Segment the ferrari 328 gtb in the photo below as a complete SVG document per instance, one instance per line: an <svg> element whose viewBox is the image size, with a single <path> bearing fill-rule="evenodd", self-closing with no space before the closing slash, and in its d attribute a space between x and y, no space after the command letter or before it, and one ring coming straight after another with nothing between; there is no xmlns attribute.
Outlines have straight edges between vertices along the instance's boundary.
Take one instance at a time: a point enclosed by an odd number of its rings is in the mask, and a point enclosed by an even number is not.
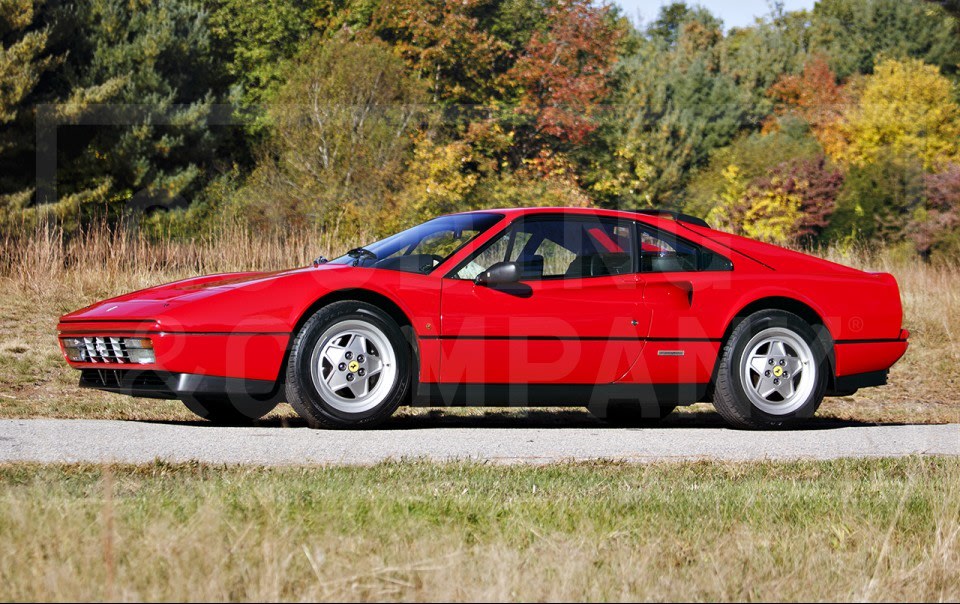
<svg viewBox="0 0 960 604"><path fill-rule="evenodd" d="M622 423L650 423L682 405L709 400L729 423L738 427L777 427L813 415L824 398L886 383L888 369L906 352L899 287L891 274L863 272L811 256L710 229L702 220L669 212L558 208L530 208L472 212L439 217L331 260L292 270L211 275L162 285L100 302L60 318L58 336L67 363L80 370L80 385L139 397L178 398L197 414L214 422L233 423L259 418L285 400L313 427L373 427L404 405L585 405L598 416Z"/></svg>

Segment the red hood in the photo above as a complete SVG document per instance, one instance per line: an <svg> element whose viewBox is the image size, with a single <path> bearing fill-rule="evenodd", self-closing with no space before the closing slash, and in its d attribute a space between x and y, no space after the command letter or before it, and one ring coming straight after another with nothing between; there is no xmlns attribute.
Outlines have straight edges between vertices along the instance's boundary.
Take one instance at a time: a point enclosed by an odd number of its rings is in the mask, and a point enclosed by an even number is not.
<svg viewBox="0 0 960 604"><path fill-rule="evenodd" d="M305 271L329 270L326 266L268 272L254 272L224 273L190 278L144 289L101 301L60 317L63 322L144 319L156 319L185 304L244 287L254 287L290 275L295 275ZM334 265L328 268L338 268Z"/></svg>

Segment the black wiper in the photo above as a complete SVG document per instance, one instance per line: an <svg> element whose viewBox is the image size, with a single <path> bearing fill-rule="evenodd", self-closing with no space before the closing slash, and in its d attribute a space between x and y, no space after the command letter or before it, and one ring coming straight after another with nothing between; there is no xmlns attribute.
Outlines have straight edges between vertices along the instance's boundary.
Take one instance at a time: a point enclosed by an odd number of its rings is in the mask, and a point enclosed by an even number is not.
<svg viewBox="0 0 960 604"><path fill-rule="evenodd" d="M349 250L347 253L348 256L355 259L353 266L358 266L361 261L366 259L375 260L379 257L373 252L363 247L360 247Z"/></svg>
<svg viewBox="0 0 960 604"><path fill-rule="evenodd" d="M328 259L322 255L313 260L313 266L316 267L322 264L328 263Z"/></svg>

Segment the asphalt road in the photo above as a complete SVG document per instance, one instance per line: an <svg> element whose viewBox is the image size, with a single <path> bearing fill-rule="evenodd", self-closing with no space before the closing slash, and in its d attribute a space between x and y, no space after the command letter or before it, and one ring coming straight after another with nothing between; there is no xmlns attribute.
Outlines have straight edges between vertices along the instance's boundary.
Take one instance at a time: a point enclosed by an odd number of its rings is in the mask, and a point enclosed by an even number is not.
<svg viewBox="0 0 960 604"><path fill-rule="evenodd" d="M201 423L170 423L100 420L14 419L0 421L0 462L24 461L47 462L108 462L197 461L220 464L287 465L314 464L369 464L391 459L482 460L497 463L545 463L557 461L607 459L641 462L701 459L738 461L923 455L960 455L960 424L938 425L863 425L826 421L796 430L769 432L737 431L713 425L669 425L652 429L622 429L584 421L572 427L522 418L513 421L487 421L482 417L458 422L399 422L385 429L360 431L323 431L275 425L227 429Z"/></svg>

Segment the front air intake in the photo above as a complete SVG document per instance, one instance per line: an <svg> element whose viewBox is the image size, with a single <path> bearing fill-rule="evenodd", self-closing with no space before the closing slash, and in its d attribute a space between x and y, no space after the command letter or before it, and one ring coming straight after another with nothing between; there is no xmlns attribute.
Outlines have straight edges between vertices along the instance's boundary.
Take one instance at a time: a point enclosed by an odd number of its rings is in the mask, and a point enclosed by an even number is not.
<svg viewBox="0 0 960 604"><path fill-rule="evenodd" d="M70 361L81 363L125 364L146 364L155 362L155 358L152 341L148 338L91 336L67 337L61 339L65 351Z"/></svg>

